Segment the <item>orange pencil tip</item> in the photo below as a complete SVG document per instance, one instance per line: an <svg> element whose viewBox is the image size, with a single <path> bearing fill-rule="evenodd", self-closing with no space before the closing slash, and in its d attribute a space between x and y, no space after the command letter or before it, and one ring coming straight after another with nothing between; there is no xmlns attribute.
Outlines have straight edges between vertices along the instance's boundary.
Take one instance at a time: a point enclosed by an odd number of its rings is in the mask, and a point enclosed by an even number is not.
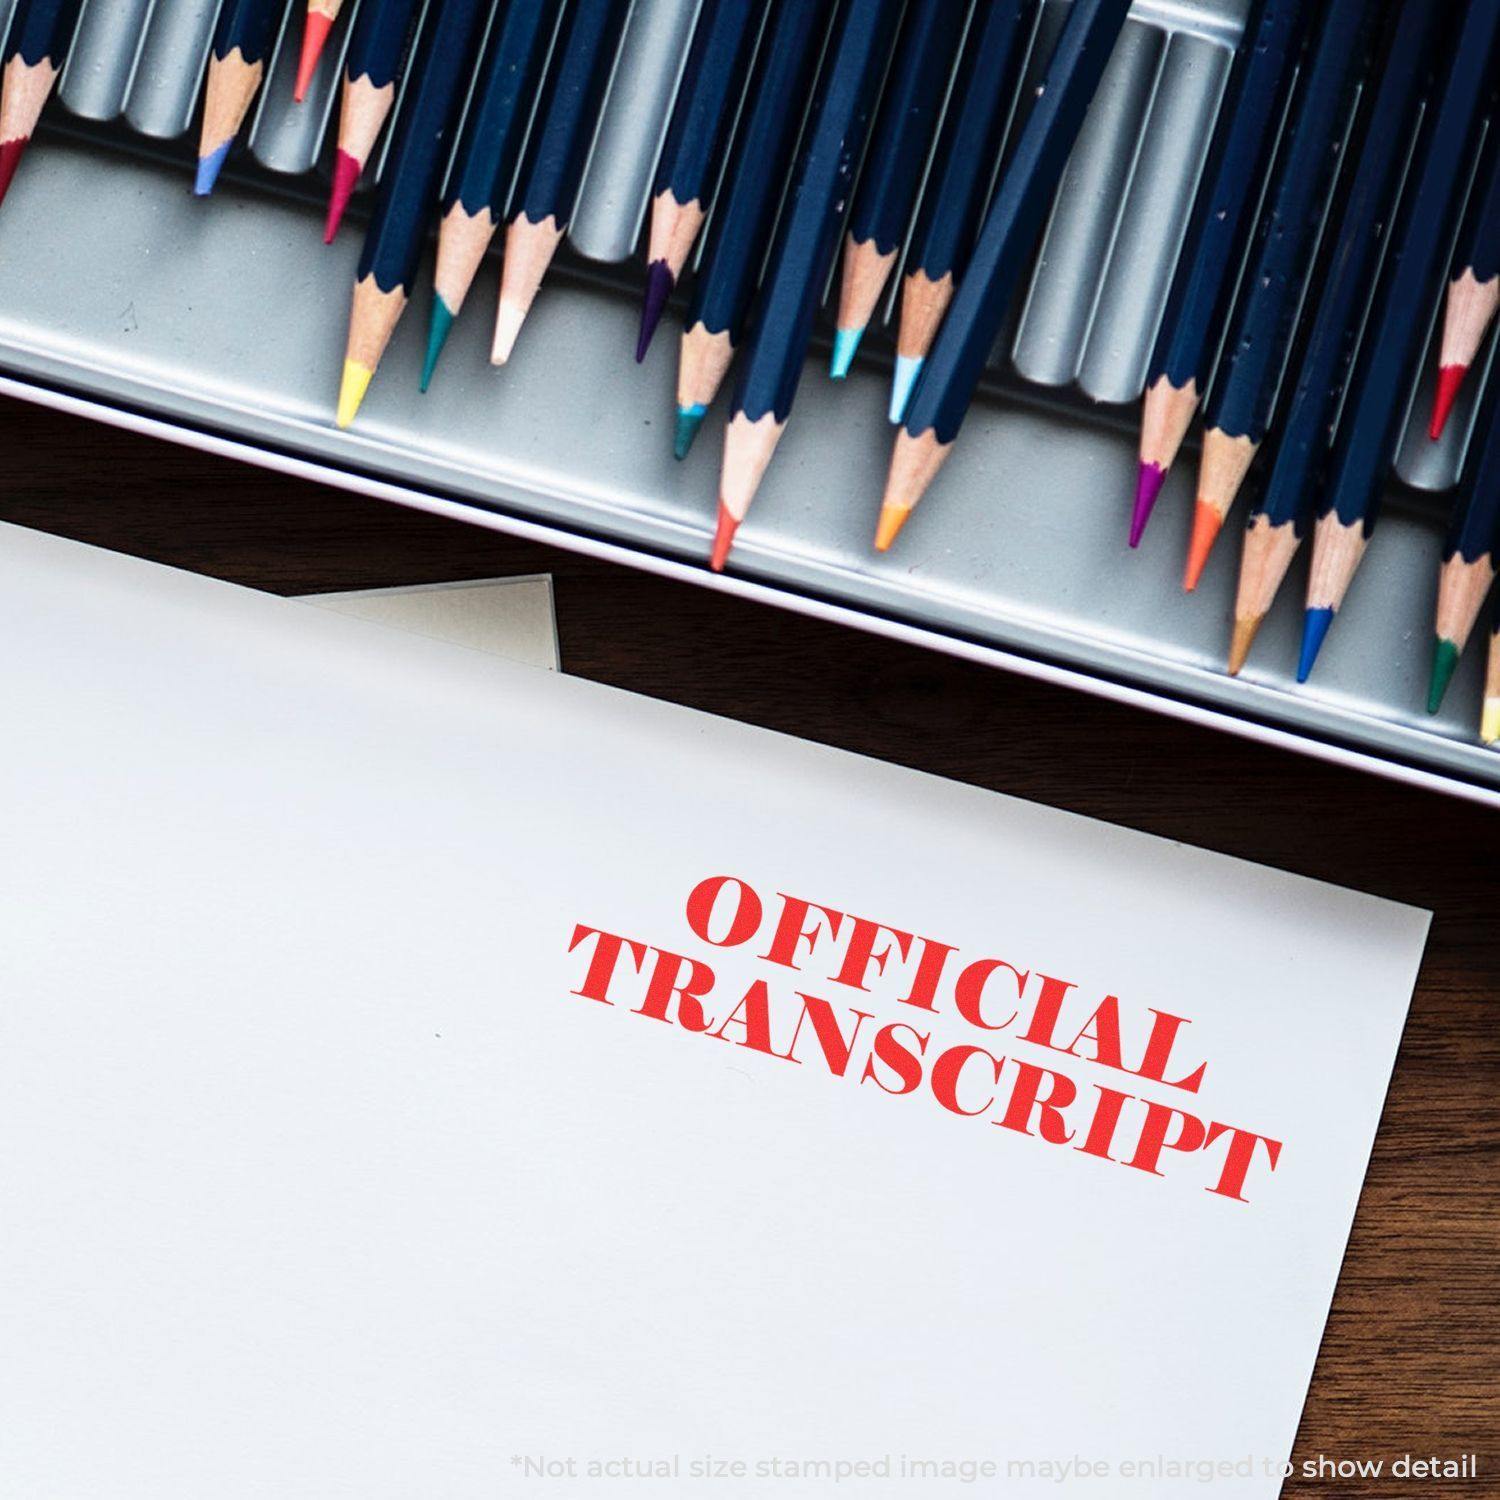
<svg viewBox="0 0 1500 1500"><path fill-rule="evenodd" d="M1429 438L1433 441L1439 440L1442 436L1468 371L1468 366L1459 364L1440 366L1429 430Z"/></svg>
<svg viewBox="0 0 1500 1500"><path fill-rule="evenodd" d="M1245 664L1261 623L1261 618L1236 618L1233 625L1233 631L1228 662L1228 671L1230 675L1237 676Z"/></svg>
<svg viewBox="0 0 1500 1500"><path fill-rule="evenodd" d="M883 553L889 549L904 526L911 513L911 509L886 501L882 506L878 522L875 543L876 550Z"/></svg>
<svg viewBox="0 0 1500 1500"><path fill-rule="evenodd" d="M1224 520L1211 505L1200 501L1196 505L1193 526L1183 581L1184 589L1191 592L1196 588Z"/></svg>
<svg viewBox="0 0 1500 1500"><path fill-rule="evenodd" d="M719 508L715 535L712 550L710 564L713 571L722 572L730 552L739 523L728 509L721 503Z"/></svg>
<svg viewBox="0 0 1500 1500"><path fill-rule="evenodd" d="M306 18L294 89L294 102L303 102L310 86L333 23L329 17L319 12L310 11Z"/></svg>

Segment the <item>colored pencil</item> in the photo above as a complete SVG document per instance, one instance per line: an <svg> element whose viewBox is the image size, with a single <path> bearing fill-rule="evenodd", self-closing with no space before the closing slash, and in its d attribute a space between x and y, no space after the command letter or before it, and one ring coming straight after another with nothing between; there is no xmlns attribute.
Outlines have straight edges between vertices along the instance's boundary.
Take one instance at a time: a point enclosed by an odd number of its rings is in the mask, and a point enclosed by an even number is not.
<svg viewBox="0 0 1500 1500"><path fill-rule="evenodd" d="M1257 0L1231 72L1210 152L1190 217L1148 371L1129 544L1137 547L1204 391L1215 351L1212 333L1222 325L1260 188L1269 166L1312 3L1308 0Z"/></svg>
<svg viewBox="0 0 1500 1500"><path fill-rule="evenodd" d="M1500 0L1468 0L1455 36L1449 65L1434 108L1424 119L1419 167L1377 290L1377 314L1357 358L1355 376L1341 424L1315 531L1298 679L1306 681L1376 525L1388 468L1397 445L1411 379L1426 329L1431 290L1448 249L1451 221L1467 175L1466 144L1472 139L1481 106L1492 84L1494 47L1500 32Z"/></svg>
<svg viewBox="0 0 1500 1500"><path fill-rule="evenodd" d="M364 243L355 282L337 412L337 426L347 428L353 421L383 353L407 303L430 222L439 179L451 142L474 50L481 36L489 0L442 0L416 49L411 82Z"/></svg>
<svg viewBox="0 0 1500 1500"><path fill-rule="evenodd" d="M520 173L516 199L508 229L491 360L496 365L507 363L526 317L570 221L630 0L576 0L562 20L553 62Z"/></svg>
<svg viewBox="0 0 1500 1500"><path fill-rule="evenodd" d="M1129 12L1129 0L1072 0L1035 99L985 219L976 248L912 395L895 441L875 542L877 550L887 551L950 452L996 340L1019 277L1033 253L1070 154Z"/></svg>
<svg viewBox="0 0 1500 1500"><path fill-rule="evenodd" d="M735 105L764 11L747 0L707 0L698 21L659 160L653 189L646 284L635 359L642 361L707 215L714 179L718 175L733 120Z"/></svg>
<svg viewBox="0 0 1500 1500"><path fill-rule="evenodd" d="M840 297L831 367L832 378L844 379L887 282L909 224L965 22L968 0L912 0L897 40L895 54L861 173L845 240Z"/></svg>
<svg viewBox="0 0 1500 1500"><path fill-rule="evenodd" d="M847 0L839 15L794 176L788 205L777 235L731 401L720 478L718 516L711 556L712 569L722 571L735 534L752 502L789 418L819 303L836 252L839 229L860 155L868 134L903 0Z"/></svg>
<svg viewBox="0 0 1500 1500"><path fill-rule="evenodd" d="M898 424L971 250L1012 111L1023 49L1035 0L993 0L979 6L966 37L953 87L953 101L946 112L934 152L930 178L918 208L903 278L896 360L890 405L890 421Z"/></svg>
<svg viewBox="0 0 1500 1500"><path fill-rule="evenodd" d="M1488 745L1500 744L1500 613L1493 620L1483 704L1481 727L1481 738Z"/></svg>
<svg viewBox="0 0 1500 1500"><path fill-rule="evenodd" d="M1298 325L1298 316L1317 242L1320 217L1342 163L1356 92L1367 66L1384 0L1330 0L1319 26L1293 110L1287 145L1277 165L1242 283L1244 290L1229 322L1224 355L1205 410L1206 425L1194 517L1183 581L1185 590L1195 590L1213 544L1267 433L1273 403Z"/></svg>
<svg viewBox="0 0 1500 1500"><path fill-rule="evenodd" d="M325 243L331 243L395 100L396 88L410 43L416 0L364 0L355 16L345 60L339 124L324 235Z"/></svg>
<svg viewBox="0 0 1500 1500"><path fill-rule="evenodd" d="M773 0L747 96L747 114L733 149L708 232L680 343L674 447L676 458L685 458L722 383L741 340L783 189L789 172L820 47L828 29L832 0Z"/></svg>
<svg viewBox="0 0 1500 1500"><path fill-rule="evenodd" d="M1500 541L1500 369L1492 374L1445 541L1436 606L1433 659L1429 684L1428 713L1437 713L1496 573L1496 548Z"/></svg>
<svg viewBox="0 0 1500 1500"><path fill-rule="evenodd" d="M263 79L267 55L274 40L286 0L225 0L217 21L208 66L204 108L194 188L196 196L210 195L241 125Z"/></svg>
<svg viewBox="0 0 1500 1500"><path fill-rule="evenodd" d="M463 125L452 169L442 199L432 307L420 389L428 389L439 355L505 211L559 12L568 0L508 0L496 15L481 61L475 93Z"/></svg>
<svg viewBox="0 0 1500 1500"><path fill-rule="evenodd" d="M1476 203L1463 229L1446 300L1437 385L1429 435L1435 441L1441 437L1464 381L1500 305L1500 112L1492 116L1487 134L1487 143L1476 186Z"/></svg>
<svg viewBox="0 0 1500 1500"><path fill-rule="evenodd" d="M1332 424L1348 375L1361 322L1407 166L1418 109L1432 88L1435 51L1446 14L1427 0L1402 0L1352 156L1353 173L1346 197L1336 212L1338 226L1331 254L1315 273L1314 285L1321 289L1298 368L1294 390L1280 429L1267 482L1249 518L1242 554L1229 663L1230 673L1240 672L1263 619L1269 611L1311 519L1313 487L1328 454Z"/></svg>
<svg viewBox="0 0 1500 1500"><path fill-rule="evenodd" d="M308 0L294 89L294 102L302 102L305 98L330 33L343 6L343 0Z"/></svg>
<svg viewBox="0 0 1500 1500"><path fill-rule="evenodd" d="M3 46L3 69L0 73L0 202L4 198L72 44L82 0L18 0Z"/></svg>

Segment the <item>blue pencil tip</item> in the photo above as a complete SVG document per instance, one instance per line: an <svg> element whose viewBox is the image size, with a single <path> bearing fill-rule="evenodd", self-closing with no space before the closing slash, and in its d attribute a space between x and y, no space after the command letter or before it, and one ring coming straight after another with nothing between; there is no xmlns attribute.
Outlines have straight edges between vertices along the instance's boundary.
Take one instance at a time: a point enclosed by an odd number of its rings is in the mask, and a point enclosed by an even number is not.
<svg viewBox="0 0 1500 1500"><path fill-rule="evenodd" d="M454 314L440 295L435 295L430 318L427 345L420 382L420 390L425 393L428 389L438 360L454 321Z"/></svg>
<svg viewBox="0 0 1500 1500"><path fill-rule="evenodd" d="M1309 677L1334 618L1336 612L1329 608L1307 608L1304 619L1304 626L1298 670L1298 683L1306 683Z"/></svg>
<svg viewBox="0 0 1500 1500"><path fill-rule="evenodd" d="M233 144L232 139L225 142L207 155L200 158L197 163L194 187L194 194L201 197L210 195Z"/></svg>
<svg viewBox="0 0 1500 1500"><path fill-rule="evenodd" d="M888 418L893 425L903 422L912 393L925 362L921 357L898 356L894 370Z"/></svg>
<svg viewBox="0 0 1500 1500"><path fill-rule="evenodd" d="M700 403L677 409L674 439L674 456L679 460L685 459L692 447L698 432L706 416L707 408Z"/></svg>
<svg viewBox="0 0 1500 1500"><path fill-rule="evenodd" d="M836 328L830 368L831 379L839 380L846 378L865 331L863 327L849 328Z"/></svg>

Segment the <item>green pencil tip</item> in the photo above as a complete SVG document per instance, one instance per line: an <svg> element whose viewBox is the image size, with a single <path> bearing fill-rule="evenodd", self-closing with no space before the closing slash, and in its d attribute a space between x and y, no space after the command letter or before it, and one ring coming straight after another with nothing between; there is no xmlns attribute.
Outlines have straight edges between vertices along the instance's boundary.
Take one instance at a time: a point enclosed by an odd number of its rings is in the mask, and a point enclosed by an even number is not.
<svg viewBox="0 0 1500 1500"><path fill-rule="evenodd" d="M687 407L677 408L674 438L674 455L679 460L685 459L692 447L698 432L705 418L707 407L697 404Z"/></svg>
<svg viewBox="0 0 1500 1500"><path fill-rule="evenodd" d="M1439 710L1459 660L1459 647L1454 641L1438 637L1435 644L1429 687L1427 710L1430 714L1436 714Z"/></svg>
<svg viewBox="0 0 1500 1500"><path fill-rule="evenodd" d="M864 327L848 328L839 327L835 333L830 369L831 378L838 380L846 378L860 344L864 330Z"/></svg>
<svg viewBox="0 0 1500 1500"><path fill-rule="evenodd" d="M440 355L454 321L454 314L440 295L435 297L432 306L425 359L420 381L420 390L425 393L428 389Z"/></svg>

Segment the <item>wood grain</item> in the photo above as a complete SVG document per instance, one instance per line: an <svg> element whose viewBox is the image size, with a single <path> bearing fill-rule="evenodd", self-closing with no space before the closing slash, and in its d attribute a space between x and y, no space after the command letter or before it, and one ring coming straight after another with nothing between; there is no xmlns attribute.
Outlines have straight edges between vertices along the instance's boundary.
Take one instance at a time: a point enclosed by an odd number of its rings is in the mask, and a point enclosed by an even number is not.
<svg viewBox="0 0 1500 1500"><path fill-rule="evenodd" d="M1500 1495L1500 942L1500 815L1165 719L695 588L311 485L10 402L0 402L0 437L7 459L0 518L252 586L288 593L545 571L554 573L564 667L574 674L1434 909L1431 941L1298 1441L1295 1459L1480 1454L1481 1480L1454 1488L1465 1496ZM1412 1482L1293 1482L1286 1497L1356 1495L1405 1500L1447 1488Z"/></svg>

